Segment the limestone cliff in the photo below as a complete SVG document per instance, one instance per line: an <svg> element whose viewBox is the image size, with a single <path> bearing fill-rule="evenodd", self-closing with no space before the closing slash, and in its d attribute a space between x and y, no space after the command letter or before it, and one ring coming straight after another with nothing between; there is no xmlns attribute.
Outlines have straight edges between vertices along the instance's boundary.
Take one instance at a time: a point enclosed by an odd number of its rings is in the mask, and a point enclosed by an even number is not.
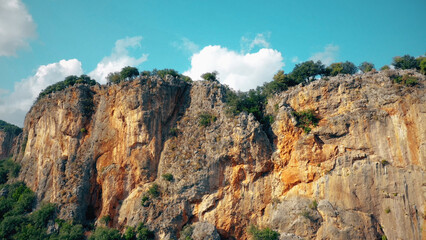
<svg viewBox="0 0 426 240"><path fill-rule="evenodd" d="M281 239L376 239L384 235L391 239L421 239L425 237L426 187L425 171L426 163L426 99L424 75L413 72L420 80L416 86L408 87L392 83L390 76L392 71L350 76L339 76L292 88L268 100L267 113L274 116L271 133L266 134L258 121L251 115L230 116L226 110L224 86L214 82L196 82L189 84L169 76L165 78L145 77L111 86L75 86L41 99L32 108L26 117L23 135L27 140L21 154L15 158L23 165L20 177L36 192L39 200L57 203L60 208L60 217L82 221L96 221L107 214L112 218L110 225L118 228L143 222L161 239L176 239L185 225L194 225L193 237L201 240L208 229L211 239L226 238L247 239L247 227L251 224L279 231ZM311 109L320 119L319 124L308 133L299 128L292 112ZM212 116L212 122L204 126L199 125L200 114ZM158 197L148 192L153 186L158 186ZM166 179L163 174L169 174L172 178Z"/></svg>

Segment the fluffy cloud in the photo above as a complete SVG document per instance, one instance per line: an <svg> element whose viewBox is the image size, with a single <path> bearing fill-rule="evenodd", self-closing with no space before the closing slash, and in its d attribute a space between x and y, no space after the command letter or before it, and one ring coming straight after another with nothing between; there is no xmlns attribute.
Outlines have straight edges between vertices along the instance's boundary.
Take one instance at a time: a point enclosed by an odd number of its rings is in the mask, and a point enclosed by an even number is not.
<svg viewBox="0 0 426 240"><path fill-rule="evenodd" d="M271 81L274 74L284 66L283 58L280 52L272 49L263 48L255 53L239 53L220 46L206 46L198 53L194 54L191 58L191 68L183 74L189 76L194 80L200 79L201 74L207 72L218 71L220 82L228 85L234 89L245 91L255 88L265 82Z"/></svg>
<svg viewBox="0 0 426 240"><path fill-rule="evenodd" d="M28 47L27 39L35 37L36 33L36 26L31 16L28 12L24 4L19 0L0 0L0 56L15 56L18 48Z"/></svg>
<svg viewBox="0 0 426 240"><path fill-rule="evenodd" d="M140 47L140 43L142 39L141 35L140 36L122 39L116 41L115 46L110 56L104 57L97 65L96 69L89 73L89 75L96 80L101 83L106 83L106 77L109 73L121 70L124 66L137 66L146 61L147 61L148 55L144 53L140 58L136 58L129 56L128 48Z"/></svg>
<svg viewBox="0 0 426 240"><path fill-rule="evenodd" d="M2 93L0 96L0 115L3 120L15 124L19 126L23 126L24 117L37 97L41 90L52 84L62 80L67 76L72 75L79 75L83 74L81 62L76 59L71 59L69 60L62 60L56 63L40 66L35 75L15 83L14 90L11 94L7 95Z"/></svg>
<svg viewBox="0 0 426 240"><path fill-rule="evenodd" d="M325 46L324 51L316 53L311 57L308 59L316 61L320 60L323 64L328 65L334 62L337 57L339 53L339 46L331 44Z"/></svg>

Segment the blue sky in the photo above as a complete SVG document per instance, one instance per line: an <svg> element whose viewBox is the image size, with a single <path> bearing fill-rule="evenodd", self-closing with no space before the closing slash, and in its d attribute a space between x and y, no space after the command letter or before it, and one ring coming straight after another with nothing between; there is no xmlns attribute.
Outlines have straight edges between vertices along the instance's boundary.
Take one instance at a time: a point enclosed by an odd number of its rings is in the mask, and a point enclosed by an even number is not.
<svg viewBox="0 0 426 240"><path fill-rule="evenodd" d="M97 1L77 0L70 1L60 0L0 0L0 29L5 29L0 37L0 77L0 118L22 126L23 117L39 91L48 85L61 80L65 74L88 74L96 78L103 78L107 71L118 71L124 64L135 65L141 70L172 68L196 78L204 71L218 70L221 81L235 88L246 90L271 80L273 73L280 69L290 72L295 63L312 59L319 59L326 63L350 60L357 65L363 61L373 62L378 67L391 63L392 57L405 54L416 56L423 55L426 50L426 31L422 27L426 21L426 1L422 0L328 1L287 0L275 1L215 1L193 0L170 1L158 0ZM29 85L34 87L24 90Z"/></svg>

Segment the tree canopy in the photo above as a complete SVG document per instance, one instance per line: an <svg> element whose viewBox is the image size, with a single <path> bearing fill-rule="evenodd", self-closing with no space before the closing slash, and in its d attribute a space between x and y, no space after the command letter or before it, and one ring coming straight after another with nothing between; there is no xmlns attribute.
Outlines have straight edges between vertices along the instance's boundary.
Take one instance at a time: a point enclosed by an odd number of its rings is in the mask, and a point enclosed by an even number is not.
<svg viewBox="0 0 426 240"><path fill-rule="evenodd" d="M357 67L351 62L348 61L344 62L333 63L329 66L328 66L326 70L327 74L325 75L335 76L339 74L355 74L357 71Z"/></svg>
<svg viewBox="0 0 426 240"><path fill-rule="evenodd" d="M76 84L80 84L95 85L97 84L97 82L89 77L89 76L83 74L79 77L75 76L76 75L71 75L67 77L62 81L61 81L49 86L41 92L40 93L37 99L38 100L45 96L46 95L55 92L61 91L67 88Z"/></svg>
<svg viewBox="0 0 426 240"><path fill-rule="evenodd" d="M212 71L214 72L207 72L201 75L201 78L208 81L218 81L217 78L218 72L216 71Z"/></svg>
<svg viewBox="0 0 426 240"><path fill-rule="evenodd" d="M373 63L365 62L364 62L360 64L358 68L360 68L358 69L364 73L372 71L375 67Z"/></svg>
<svg viewBox="0 0 426 240"><path fill-rule="evenodd" d="M296 83L300 83L305 82L307 83L312 81L316 79L314 78L319 75L324 75L325 73L325 66L319 61L315 62L311 60L302 63L296 64L296 65L291 73L289 77L291 77Z"/></svg>
<svg viewBox="0 0 426 240"><path fill-rule="evenodd" d="M412 56L408 55L404 55L403 57L398 56L393 58L393 60L392 65L397 69L414 69L418 67L418 61Z"/></svg>

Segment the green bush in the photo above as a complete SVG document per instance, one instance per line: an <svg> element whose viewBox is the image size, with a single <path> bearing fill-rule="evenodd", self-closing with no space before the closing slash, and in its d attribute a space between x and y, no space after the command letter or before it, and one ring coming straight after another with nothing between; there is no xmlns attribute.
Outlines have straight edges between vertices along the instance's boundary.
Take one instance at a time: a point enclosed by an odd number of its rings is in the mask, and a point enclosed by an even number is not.
<svg viewBox="0 0 426 240"><path fill-rule="evenodd" d="M380 68L381 71L385 70L389 70L391 68L387 65L385 65Z"/></svg>
<svg viewBox="0 0 426 240"><path fill-rule="evenodd" d="M179 129L175 127L173 129L172 127L169 131L170 135L176 137L177 137L179 133Z"/></svg>
<svg viewBox="0 0 426 240"><path fill-rule="evenodd" d="M393 58L393 60L392 64L395 68L396 69L415 69L419 67L418 62L413 56L408 55L404 55L403 57L398 56Z"/></svg>
<svg viewBox="0 0 426 240"><path fill-rule="evenodd" d="M149 205L148 204L149 196L145 195L144 195L141 200L141 205L145 207Z"/></svg>
<svg viewBox="0 0 426 240"><path fill-rule="evenodd" d="M426 57L420 57L416 59L418 62L418 67L419 69L422 74L426 74Z"/></svg>
<svg viewBox="0 0 426 240"><path fill-rule="evenodd" d="M153 240L155 239L155 235L153 231L151 231L142 223L140 223L137 228L136 230L137 240Z"/></svg>
<svg viewBox="0 0 426 240"><path fill-rule="evenodd" d="M47 225L47 224L49 220L53 220L55 214L56 208L55 204L49 203L45 204L43 204L40 209L32 213L29 218L32 222L36 228L40 228L40 229Z"/></svg>
<svg viewBox="0 0 426 240"><path fill-rule="evenodd" d="M4 121L0 120L0 130L10 134L19 135L21 132L22 134L22 129L12 124L10 124Z"/></svg>
<svg viewBox="0 0 426 240"><path fill-rule="evenodd" d="M72 75L67 77L66 76L65 80L61 81L49 86L44 90L40 93L36 101L40 100L40 99L49 94L53 92L56 92L61 91L67 88L76 84L80 84L95 85L97 84L95 80L91 79L90 77L86 75L82 75L79 77Z"/></svg>
<svg viewBox="0 0 426 240"><path fill-rule="evenodd" d="M394 83L402 84L408 86L413 86L418 84L418 80L415 76L411 76L407 74L406 74L402 76L398 75L392 76L391 79L392 79Z"/></svg>
<svg viewBox="0 0 426 240"><path fill-rule="evenodd" d="M299 111L301 112L293 111L292 114L295 118L297 122L296 126L300 128L304 129L305 132L308 133L311 131L311 127L316 127L320 119L316 116L313 110L306 110L304 111Z"/></svg>
<svg viewBox="0 0 426 240"><path fill-rule="evenodd" d="M217 120L217 117L209 113L203 113L199 115L199 125L205 127L209 126L211 124Z"/></svg>
<svg viewBox="0 0 426 240"><path fill-rule="evenodd" d="M14 162L13 161L11 158L7 158L7 159L0 160L0 184L2 184L6 183L8 179L18 177L20 169L20 165Z"/></svg>
<svg viewBox="0 0 426 240"><path fill-rule="evenodd" d="M160 196L160 192L159 185L155 183L153 184L152 184L150 188L148 190L148 194L152 196L154 198L156 198Z"/></svg>
<svg viewBox="0 0 426 240"><path fill-rule="evenodd" d="M365 62L364 62L360 64L358 68L360 68L358 69L364 73L372 71L375 67L373 63Z"/></svg>
<svg viewBox="0 0 426 240"><path fill-rule="evenodd" d="M106 215L102 217L101 218L100 220L103 224L108 225L111 220L111 219L110 215Z"/></svg>
<svg viewBox="0 0 426 240"><path fill-rule="evenodd" d="M120 76L121 80L128 80L132 79L140 74L137 68L128 66L123 68L122 69L120 73Z"/></svg>
<svg viewBox="0 0 426 240"><path fill-rule="evenodd" d="M163 179L167 181L172 182L174 179L173 175L170 173L166 173L162 175Z"/></svg>
<svg viewBox="0 0 426 240"><path fill-rule="evenodd" d="M335 76L339 74L355 74L357 71L357 67L351 62L348 61L344 62L333 63L328 67L326 69L326 75Z"/></svg>
<svg viewBox="0 0 426 240"><path fill-rule="evenodd" d="M217 71L212 71L214 72L208 72L201 75L201 78L207 81L214 82L214 81L218 81L217 77L218 73Z"/></svg>
<svg viewBox="0 0 426 240"><path fill-rule="evenodd" d="M302 63L296 64L296 65L293 70L289 75L291 75L289 77L293 79L294 82L299 83L308 83L315 80L315 77L319 75L323 75L326 73L325 66L319 61L315 62L311 60Z"/></svg>
<svg viewBox="0 0 426 240"><path fill-rule="evenodd" d="M64 221L64 222L60 224L59 231L57 234L53 234L50 238L50 240L78 240L85 239L83 226L79 224L75 225Z"/></svg>
<svg viewBox="0 0 426 240"><path fill-rule="evenodd" d="M179 240L192 240L193 227L189 225L186 225L182 230L180 233L180 235Z"/></svg>
<svg viewBox="0 0 426 240"><path fill-rule="evenodd" d="M318 204L319 203L315 200L308 206L313 210L317 210Z"/></svg>
<svg viewBox="0 0 426 240"><path fill-rule="evenodd" d="M262 229L262 230L253 225L251 225L248 230L248 234L251 235L252 239L255 240L278 240L280 235L278 232L274 231L269 228Z"/></svg>
<svg viewBox="0 0 426 240"><path fill-rule="evenodd" d="M122 237L119 231L118 230L104 227L100 227L96 228L92 235L89 238L89 240L122 240Z"/></svg>

